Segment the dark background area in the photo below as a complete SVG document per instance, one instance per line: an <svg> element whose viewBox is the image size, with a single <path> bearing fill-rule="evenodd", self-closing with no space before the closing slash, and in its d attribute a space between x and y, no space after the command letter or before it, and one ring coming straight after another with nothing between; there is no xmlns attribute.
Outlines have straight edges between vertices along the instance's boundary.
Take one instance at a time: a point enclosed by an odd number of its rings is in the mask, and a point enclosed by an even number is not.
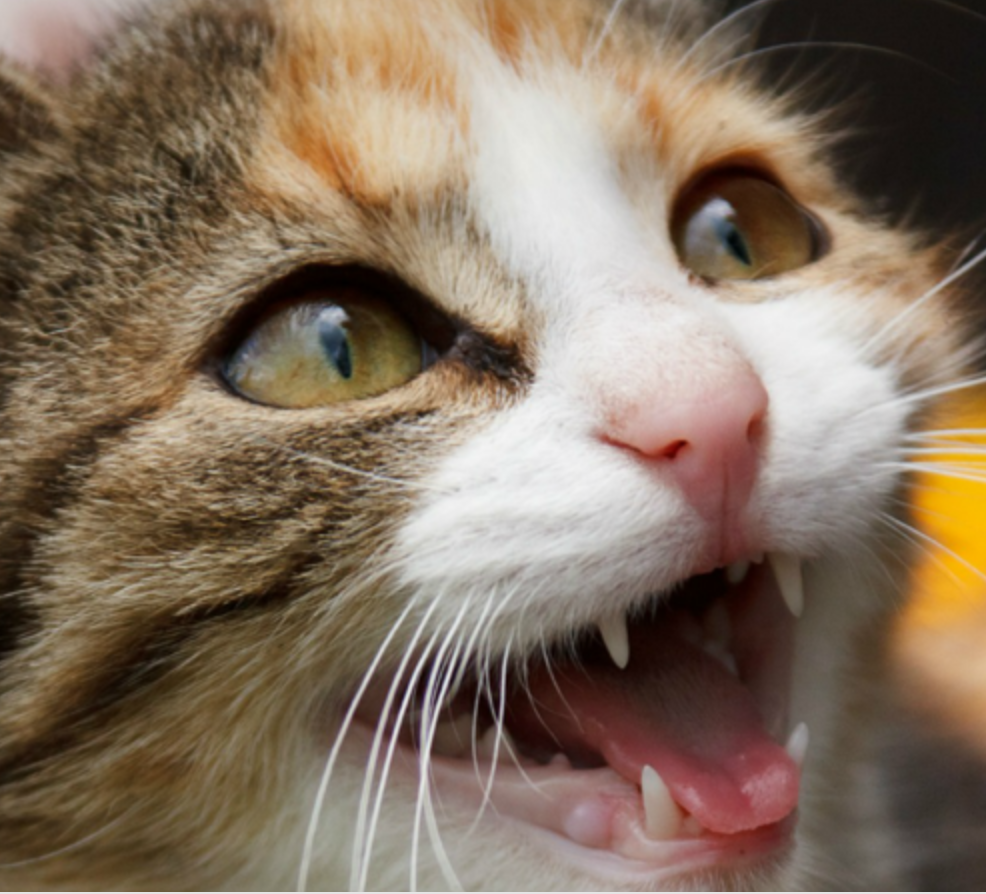
<svg viewBox="0 0 986 894"><path fill-rule="evenodd" d="M842 155L847 172L866 195L894 214L913 214L917 222L936 231L956 227L971 237L986 231L986 0L731 0L730 7L752 24L760 22L760 57L778 80L809 85L818 102L842 106L841 119L855 132L845 144Z"/></svg>

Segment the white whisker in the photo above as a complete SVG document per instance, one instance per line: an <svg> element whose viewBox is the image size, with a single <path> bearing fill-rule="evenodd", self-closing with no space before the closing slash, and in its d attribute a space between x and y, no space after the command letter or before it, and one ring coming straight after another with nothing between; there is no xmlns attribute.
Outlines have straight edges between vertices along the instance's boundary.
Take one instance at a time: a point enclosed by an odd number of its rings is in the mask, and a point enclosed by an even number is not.
<svg viewBox="0 0 986 894"><path fill-rule="evenodd" d="M431 664L431 670L421 702L422 708L422 717L418 747L419 769L418 789L410 854L411 862L410 872L411 890L417 891L417 871L423 813L430 796L430 765L435 733L443 700L447 692L446 681L451 680L452 674L447 663L447 658L460 626L472 606L470 600L465 599L447 632ZM455 888L461 888L436 831L431 841L445 879Z"/></svg>
<svg viewBox="0 0 986 894"><path fill-rule="evenodd" d="M499 672L498 700L491 704L495 728L497 733L488 776L485 782L483 798L479 813L485 812L492 798L492 790L495 780L499 759L499 752L503 737L502 733L506 708L506 684L510 663L513 644L512 633L503 650Z"/></svg>
<svg viewBox="0 0 986 894"><path fill-rule="evenodd" d="M761 47L733 57L705 72L700 83L709 80L729 68L765 56L779 52L817 48L824 49L837 49L867 52L904 60L931 73L946 80L952 80L946 73L927 63L907 53L886 47L852 41L822 40L806 40L802 41L790 41Z"/></svg>
<svg viewBox="0 0 986 894"><path fill-rule="evenodd" d="M418 803L419 811L423 815L434 855L444 878L453 890L462 890L463 886L458 877L442 840L434 807L434 800L430 786L431 774L431 762L435 729L438 722L438 712L449 696L450 685L459 672L456 668L462 654L462 645L461 640L443 674L443 680L438 692L435 703L435 713L428 731L428 739L427 748L421 753L427 757L421 762L420 797ZM412 870L412 890L417 890L416 873ZM412 848L412 859L416 860L417 850ZM416 833L420 825L416 816L415 827Z"/></svg>
<svg viewBox="0 0 986 894"><path fill-rule="evenodd" d="M612 30L615 23L627 0L614 0L597 37L583 57L580 68L583 72L592 64Z"/></svg>
<svg viewBox="0 0 986 894"><path fill-rule="evenodd" d="M684 67L694 55L704 48L707 43L725 30L735 25L739 18L761 13L765 7L772 6L781 0L754 0L717 21L695 40L678 61L674 70L678 71Z"/></svg>
<svg viewBox="0 0 986 894"><path fill-rule="evenodd" d="M902 452L907 456L975 456L986 455L986 444L979 445L957 442L953 442L941 445L923 447L905 448Z"/></svg>
<svg viewBox="0 0 986 894"><path fill-rule="evenodd" d="M378 648L352 700L341 725L321 776L304 842L298 876L298 892L305 892L312 862L317 830L331 778L346 737L355 717L360 703L370 685L372 678L378 670L404 622L416 607L415 601L411 600L391 626L390 630Z"/></svg>
<svg viewBox="0 0 986 894"><path fill-rule="evenodd" d="M956 394L986 385L986 375L977 375L949 383L903 393L878 404L866 408L857 418L862 418L872 412L880 411L890 407L899 406L919 405L928 402L932 399Z"/></svg>
<svg viewBox="0 0 986 894"><path fill-rule="evenodd" d="M915 313L939 295L950 286L979 266L986 257L986 249L977 252L973 257L951 272L920 297L906 306L901 312L897 314L876 332L863 346L862 351L868 354L874 351L904 324Z"/></svg>
<svg viewBox="0 0 986 894"><path fill-rule="evenodd" d="M4 871L21 869L49 861L81 849L102 837L125 822L134 812L134 808L129 808L115 818L89 834L65 846L38 856L16 862L0 863L0 870Z"/></svg>
<svg viewBox="0 0 986 894"><path fill-rule="evenodd" d="M318 455L283 444L261 436L254 436L252 440L277 449L279 451L309 464L322 467L382 484L395 485L405 490L438 493L445 493L443 489L418 481L396 478L376 471L364 469L334 460L328 457Z"/></svg>
<svg viewBox="0 0 986 894"><path fill-rule="evenodd" d="M941 477L978 483L986 482L986 471L976 466L951 465L927 463L902 463L891 466L904 471L929 473Z"/></svg>
<svg viewBox="0 0 986 894"><path fill-rule="evenodd" d="M951 549L927 533L892 516L884 515L884 520L892 526L929 545L935 555L943 554L953 559L981 580L986 583L986 573L970 563Z"/></svg>
<svg viewBox="0 0 986 894"><path fill-rule="evenodd" d="M367 763L362 795L359 807L354 842L354 856L350 887L354 891L365 891L373 840L374 822L385 794L386 782L399 739L400 730L414 697L414 691L426 667L439 633L435 630L421 651L416 664L405 684L405 674L432 613L442 600L435 598L420 621L411 641L405 649L401 662L391 681L379 718ZM392 729L381 771L372 816L369 805L374 778L388 722L392 716ZM397 713L392 713L394 703L403 684L404 692Z"/></svg>
<svg viewBox="0 0 986 894"><path fill-rule="evenodd" d="M951 439L982 438L986 438L986 428L972 428L970 429L956 429L926 430L909 433L904 436L905 440L921 441L926 440L940 440L944 444L954 443Z"/></svg>

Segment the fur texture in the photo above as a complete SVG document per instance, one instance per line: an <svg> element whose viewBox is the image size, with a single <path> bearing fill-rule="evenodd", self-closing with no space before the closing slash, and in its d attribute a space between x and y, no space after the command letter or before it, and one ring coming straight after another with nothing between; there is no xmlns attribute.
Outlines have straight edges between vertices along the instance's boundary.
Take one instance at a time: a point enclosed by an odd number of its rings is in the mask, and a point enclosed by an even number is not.
<svg viewBox="0 0 986 894"><path fill-rule="evenodd" d="M34 49L3 72L0 221L0 881L8 889L290 889L300 882L313 889L625 890L855 886L833 844L849 813L842 765L853 753L847 678L868 673L883 617L899 588L907 439L928 420L935 394L960 382L969 350L946 254L863 214L827 167L822 127L759 89L749 71L730 62L731 42L690 4L523 0L339 0L198 0L145 11L103 43L52 57L59 77L37 75ZM414 751L349 714L380 682L407 709L418 678L425 740L458 674L477 673L503 715L497 668L522 676L544 653L567 647L611 613L638 612L685 579L727 562L675 485L607 437L651 404L668 409L698 381L719 390L740 367L754 369L770 400L759 471L751 493L745 551L791 554L806 560L807 607L797 629L790 714L813 731L793 845L751 864L679 872L596 854L422 780L435 771L427 745ZM406 385L370 399L290 412L233 395L216 367L257 310L342 274L384 292L408 312L441 317L440 361ZM779 277L711 285L682 269L668 227L677 199L705 170L761 170L821 221L829 244L819 261Z"/></svg>

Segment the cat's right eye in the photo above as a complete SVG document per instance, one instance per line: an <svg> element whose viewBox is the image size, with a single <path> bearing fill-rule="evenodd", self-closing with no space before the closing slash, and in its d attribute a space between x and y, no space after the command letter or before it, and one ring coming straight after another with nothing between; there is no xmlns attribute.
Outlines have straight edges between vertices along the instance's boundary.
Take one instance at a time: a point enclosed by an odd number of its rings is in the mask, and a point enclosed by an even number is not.
<svg viewBox="0 0 986 894"><path fill-rule="evenodd" d="M362 289L347 286L313 291L296 301L281 306L259 321L227 358L222 369L225 380L240 395L268 406L293 409L312 408L380 395L409 381L426 367L434 355L405 318L382 299Z"/></svg>
<svg viewBox="0 0 986 894"><path fill-rule="evenodd" d="M672 220L672 235L676 249L684 266L701 277L711 280L750 280L776 276L807 265L817 259L820 253L819 225L787 192L759 174L742 170L717 171L703 178L679 199Z"/></svg>

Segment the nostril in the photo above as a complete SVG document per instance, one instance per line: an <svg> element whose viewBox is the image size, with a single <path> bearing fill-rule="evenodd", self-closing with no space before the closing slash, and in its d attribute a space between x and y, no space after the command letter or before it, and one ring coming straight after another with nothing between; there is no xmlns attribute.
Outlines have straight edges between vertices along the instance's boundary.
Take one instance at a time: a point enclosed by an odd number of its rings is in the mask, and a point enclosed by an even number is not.
<svg viewBox="0 0 986 894"><path fill-rule="evenodd" d="M688 441L683 439L678 439L667 445L664 449L657 452L656 456L665 458L669 460L675 460L689 445Z"/></svg>
<svg viewBox="0 0 986 894"><path fill-rule="evenodd" d="M765 414L761 413L751 419L747 429L747 441L750 445L757 446L762 440L764 435L765 423Z"/></svg>

